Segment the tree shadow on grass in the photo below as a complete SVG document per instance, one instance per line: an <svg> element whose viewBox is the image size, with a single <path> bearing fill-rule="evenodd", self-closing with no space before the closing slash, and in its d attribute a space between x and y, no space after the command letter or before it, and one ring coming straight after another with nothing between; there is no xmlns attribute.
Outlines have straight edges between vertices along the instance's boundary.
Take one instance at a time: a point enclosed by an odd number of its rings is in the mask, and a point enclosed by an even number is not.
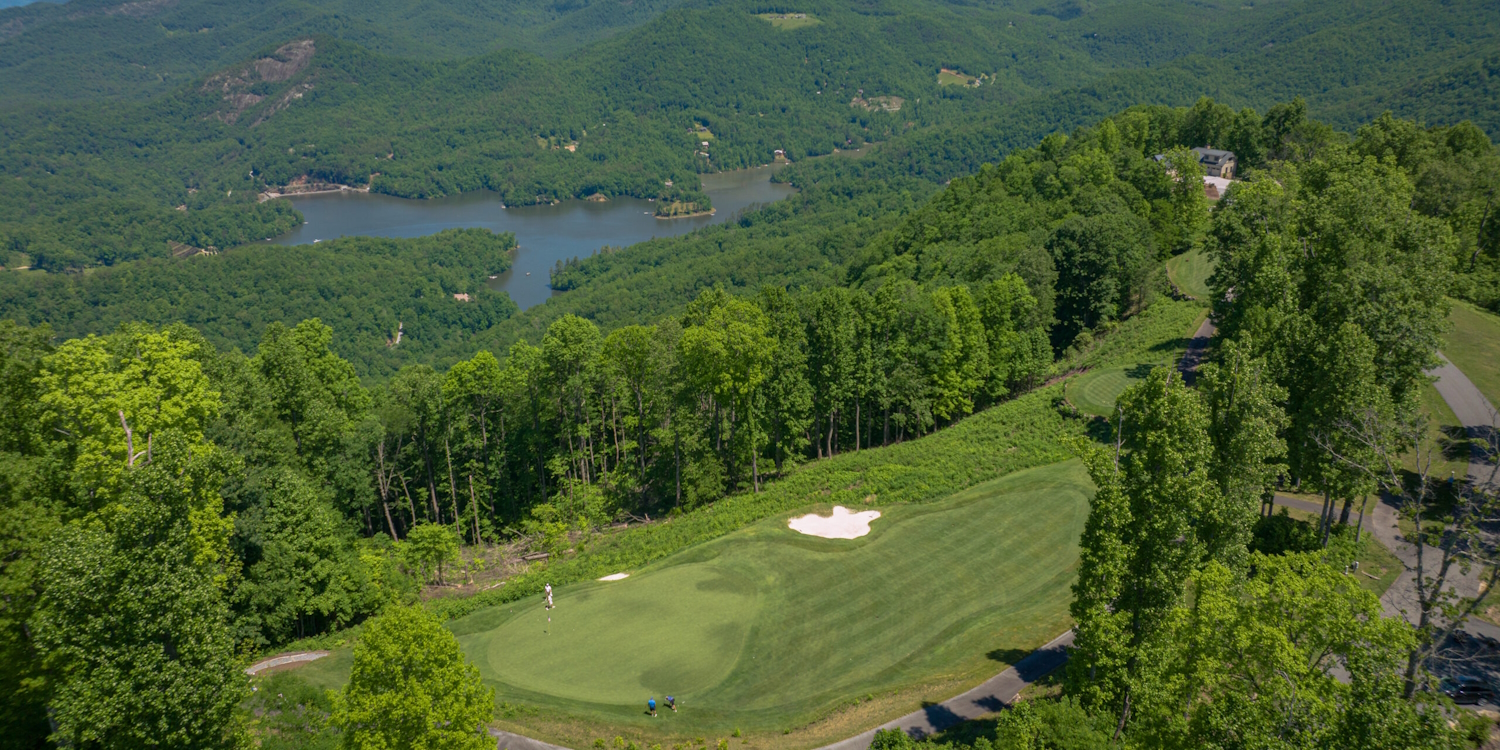
<svg viewBox="0 0 1500 750"><path fill-rule="evenodd" d="M1164 353L1169 352L1174 352L1186 349L1190 344L1192 337L1180 337L1159 342L1150 347L1147 351Z"/></svg>
<svg viewBox="0 0 1500 750"><path fill-rule="evenodd" d="M1439 427L1442 436L1438 441L1441 452L1445 459L1451 461L1466 461L1471 460L1473 447L1476 443L1471 443L1471 436L1468 428L1456 425L1444 425Z"/></svg>
<svg viewBox="0 0 1500 750"><path fill-rule="evenodd" d="M988 652L986 655L991 661L1013 666L1017 664L1033 652L1017 649L995 649Z"/></svg>

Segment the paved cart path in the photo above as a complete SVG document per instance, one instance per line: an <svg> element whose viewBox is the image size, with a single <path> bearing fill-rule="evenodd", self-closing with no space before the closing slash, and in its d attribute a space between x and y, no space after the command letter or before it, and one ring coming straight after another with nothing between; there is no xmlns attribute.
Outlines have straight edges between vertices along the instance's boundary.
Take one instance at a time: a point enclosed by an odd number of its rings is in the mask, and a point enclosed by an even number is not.
<svg viewBox="0 0 1500 750"><path fill-rule="evenodd" d="M287 665L313 661L327 656L331 653L327 651L309 651L284 654L262 660L245 669L245 674L253 676L265 670Z"/></svg>

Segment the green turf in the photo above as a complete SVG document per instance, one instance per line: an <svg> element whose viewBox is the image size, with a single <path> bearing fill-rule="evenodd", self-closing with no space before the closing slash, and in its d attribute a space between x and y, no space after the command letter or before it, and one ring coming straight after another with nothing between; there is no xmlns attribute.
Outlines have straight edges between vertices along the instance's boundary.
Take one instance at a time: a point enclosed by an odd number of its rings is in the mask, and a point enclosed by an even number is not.
<svg viewBox="0 0 1500 750"><path fill-rule="evenodd" d="M1067 629L1067 606L1091 484L1078 461L1071 461L1004 476L931 503L885 507L868 536L855 540L823 540L789 531L784 513L633 572L627 580L559 586L550 624L539 597L477 612L450 624L467 653L503 703L536 707L543 722L565 715L602 731L644 723L644 698L674 693L685 710L672 717L674 731L711 733L735 728L763 733L800 726L862 696L944 681L976 682ZM308 680L334 686L348 670L336 657L304 667Z"/></svg>
<svg viewBox="0 0 1500 750"><path fill-rule="evenodd" d="M1211 293L1208 284L1208 279L1213 270L1213 262L1201 247L1173 257L1165 263L1169 276L1182 292L1200 299L1207 299Z"/></svg>
<svg viewBox="0 0 1500 750"><path fill-rule="evenodd" d="M1449 320L1453 327L1442 350L1448 357L1496 407L1500 409L1500 317L1465 302L1453 300Z"/></svg>
<svg viewBox="0 0 1500 750"><path fill-rule="evenodd" d="M1469 444L1466 432L1455 414L1434 387L1429 384L1424 387L1421 393L1421 407L1428 420L1427 435L1432 444L1423 448L1422 457L1431 456L1432 462L1428 470L1429 476L1436 480L1445 480L1452 476L1462 477L1468 472ZM1417 471L1418 453L1409 451L1404 457L1404 467L1410 471Z"/></svg>
<svg viewBox="0 0 1500 750"><path fill-rule="evenodd" d="M532 604L454 624L456 628L485 627L493 618L501 621L499 627L466 639L467 652L488 677L509 686L587 702L638 704L647 695L697 696L723 682L734 666L748 636L748 623L755 617L759 598L756 583L734 567L711 562L673 565L640 579L571 588L558 595L564 606L550 613ZM610 668L600 669L601 661L608 661Z"/></svg>
<svg viewBox="0 0 1500 750"><path fill-rule="evenodd" d="M1120 328L1083 353L1071 355L1058 363L1059 368L1088 370L1066 381L1065 395L1069 402L1085 414L1108 417L1114 413L1115 402L1125 389L1145 379L1153 367L1175 366L1183 355L1191 337L1208 313L1199 302L1159 299L1142 313L1124 322Z"/></svg>
<svg viewBox="0 0 1500 750"><path fill-rule="evenodd" d="M1144 380L1154 366L1165 366L1165 363L1138 363L1099 368L1080 375L1069 382L1067 389L1067 397L1071 403L1084 413L1107 417L1113 414L1116 400L1129 387Z"/></svg>

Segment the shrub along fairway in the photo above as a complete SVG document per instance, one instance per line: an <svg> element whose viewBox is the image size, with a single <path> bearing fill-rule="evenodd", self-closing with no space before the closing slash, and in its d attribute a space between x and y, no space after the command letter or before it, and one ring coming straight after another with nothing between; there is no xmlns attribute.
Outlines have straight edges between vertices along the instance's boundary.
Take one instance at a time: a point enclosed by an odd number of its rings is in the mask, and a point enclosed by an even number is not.
<svg viewBox="0 0 1500 750"><path fill-rule="evenodd" d="M803 744L850 735L919 706L921 698L944 698L990 676L1069 627L1067 608L1091 486L1079 461L1068 461L991 480L935 502L884 507L868 536L853 540L825 540L788 530L786 512L635 571L625 581L580 583L557 588L550 624L539 596L480 611L450 623L466 652L506 706L509 727L574 746L626 732L661 741L742 731L774 744ZM784 735L876 694L899 697L856 725L822 722L811 730ZM682 711L654 720L644 714L646 697L676 696ZM332 659L306 669L308 678L331 685L339 664ZM922 690L941 685L942 695Z"/></svg>

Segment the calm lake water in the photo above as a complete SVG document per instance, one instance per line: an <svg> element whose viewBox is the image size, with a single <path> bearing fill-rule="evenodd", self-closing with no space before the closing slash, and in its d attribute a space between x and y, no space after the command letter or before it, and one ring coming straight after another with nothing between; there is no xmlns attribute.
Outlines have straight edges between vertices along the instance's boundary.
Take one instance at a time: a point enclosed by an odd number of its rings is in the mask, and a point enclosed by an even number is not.
<svg viewBox="0 0 1500 750"><path fill-rule="evenodd" d="M712 216L667 220L653 218L657 203L631 198L617 198L602 203L574 200L551 206L505 207L496 193L478 192L430 200L411 200L376 194L336 193L290 199L308 223L272 241L277 244L305 244L350 235L393 237L424 236L453 227L479 227L515 233L519 244L512 268L491 282L491 288L506 291L522 310L541 303L555 293L549 288L549 274L556 261L588 256L605 245L622 247L657 237L680 235L709 224L725 222L748 205L778 201L795 190L788 185L769 182L775 166L701 176L705 188L717 211Z"/></svg>

